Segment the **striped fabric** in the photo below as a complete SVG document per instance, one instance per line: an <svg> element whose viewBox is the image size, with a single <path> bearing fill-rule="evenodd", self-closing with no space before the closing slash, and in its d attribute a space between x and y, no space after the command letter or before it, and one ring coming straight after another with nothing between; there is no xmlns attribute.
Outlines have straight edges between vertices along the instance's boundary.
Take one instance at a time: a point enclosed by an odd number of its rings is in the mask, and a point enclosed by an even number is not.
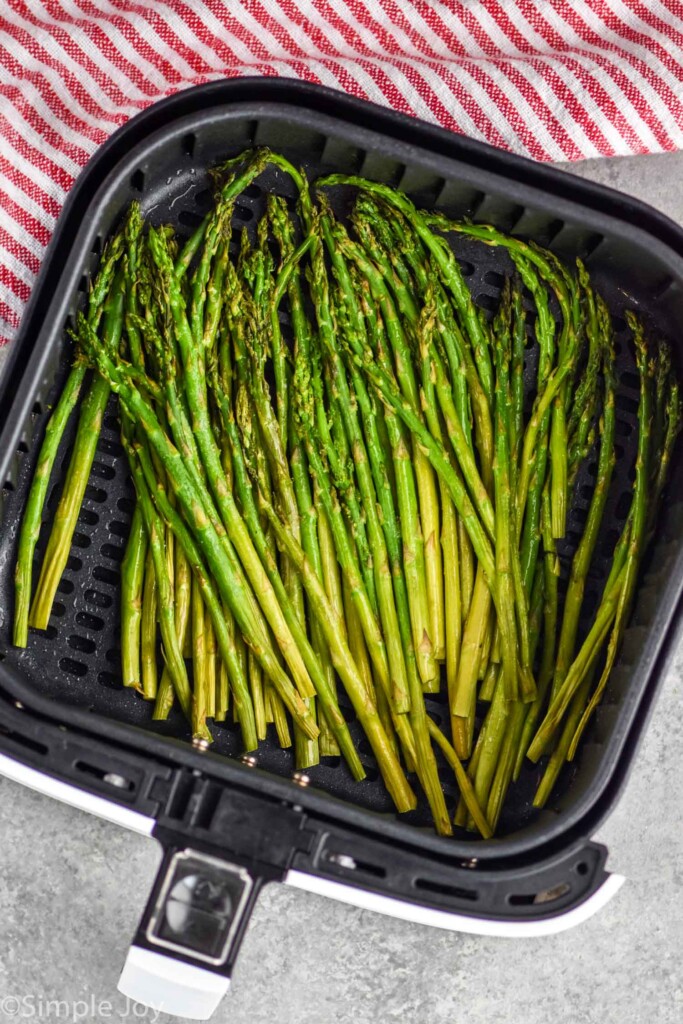
<svg viewBox="0 0 683 1024"><path fill-rule="evenodd" d="M556 161L678 149L683 146L683 4L674 0L490 0L484 3L416 0L38 0L2 0L0 14L0 345L7 344L16 328L66 193L86 160L116 127L147 105L184 87L227 76L263 74L302 78L360 96L540 160Z"/></svg>

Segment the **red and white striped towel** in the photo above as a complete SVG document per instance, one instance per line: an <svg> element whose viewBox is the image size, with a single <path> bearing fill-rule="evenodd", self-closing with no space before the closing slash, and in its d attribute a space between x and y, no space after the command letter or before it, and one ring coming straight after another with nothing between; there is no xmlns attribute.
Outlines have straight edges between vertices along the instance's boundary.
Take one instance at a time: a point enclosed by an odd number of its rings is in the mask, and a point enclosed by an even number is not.
<svg viewBox="0 0 683 1024"><path fill-rule="evenodd" d="M683 4L672 0L489 0L485 3L417 0L24 0L2 0L0 12L0 345L7 344L16 328L66 193L86 160L117 126L156 100L188 86L230 75L282 75L322 83L538 159L559 160L683 149Z"/></svg>

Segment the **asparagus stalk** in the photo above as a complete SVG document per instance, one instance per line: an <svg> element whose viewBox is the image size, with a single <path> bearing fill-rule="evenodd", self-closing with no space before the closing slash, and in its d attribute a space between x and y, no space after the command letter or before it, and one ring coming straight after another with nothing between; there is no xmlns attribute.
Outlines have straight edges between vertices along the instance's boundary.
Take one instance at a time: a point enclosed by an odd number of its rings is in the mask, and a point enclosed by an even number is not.
<svg viewBox="0 0 683 1024"><path fill-rule="evenodd" d="M262 629L253 612L253 606L243 580L236 570L236 563L229 556L229 550L221 539L205 509L211 503L209 495L202 488L200 479L188 472L181 455L170 442L152 409L137 389L111 360L106 352L98 347L96 342L90 347L90 354L121 400L126 410L137 422L163 465L185 519L211 568L222 599L227 603L243 634L298 723L314 738L319 730L310 720L310 716L300 696L279 663L266 637L264 642ZM178 531L174 525L174 531L178 537Z"/></svg>
<svg viewBox="0 0 683 1024"><path fill-rule="evenodd" d="M212 432L208 414L206 380L202 370L201 353L193 343L192 336L185 312L185 303L177 284L163 239L151 229L149 236L152 254L164 280L178 344L183 358L185 389L193 420L193 429L211 490L229 537L237 552L282 654L303 698L313 696L315 691L298 649L266 573L254 548L247 529L238 511L233 497L224 482L219 449ZM266 648L265 632L260 630L261 639L257 646L263 652ZM256 173L252 167L252 177Z"/></svg>
<svg viewBox="0 0 683 1024"><path fill-rule="evenodd" d="M334 611L316 574L302 550L284 527L264 496L260 493L259 500L274 530L278 544L288 555L297 567L316 615L323 628L335 668L346 689L355 711L371 744L386 785L399 811L405 811L415 808L416 801L379 719L374 702L368 697L365 686L339 624ZM353 598L353 589L349 582L349 588ZM390 694L387 686L384 691Z"/></svg>
<svg viewBox="0 0 683 1024"><path fill-rule="evenodd" d="M123 685L143 692L141 673L141 629L144 575L147 552L147 536L141 510L137 505L132 520L125 556L121 566L121 660Z"/></svg>
<svg viewBox="0 0 683 1024"><path fill-rule="evenodd" d="M605 337L603 352L604 395L601 430L601 439L596 484L591 500L583 535L574 557L567 591L554 671L551 698L555 696L563 682L573 658L581 608L587 576L597 541L616 459L614 449L616 418L615 400L614 357L611 338Z"/></svg>
<svg viewBox="0 0 683 1024"><path fill-rule="evenodd" d="M371 272L370 283L375 299L380 302L387 327L387 334L393 346L397 374L405 395L417 411L422 412L416 376L413 369L407 333L401 329L400 319L406 318L414 325L418 319L418 310L411 294L392 269L390 260L384 256L366 219L360 215L357 206L352 221L370 259L360 258L360 268L369 267ZM424 567L428 614L428 631L432 646L434 659L439 662L445 659L445 629L442 554L440 540L440 513L437 494L437 480L430 464L418 447L414 453L421 525L424 543ZM440 678L431 663L428 668L431 678L424 683L428 692L438 692ZM396 317L391 292L395 295L401 318Z"/></svg>
<svg viewBox="0 0 683 1024"><path fill-rule="evenodd" d="M43 560L40 575L30 613L29 624L38 629L47 629L55 595L69 556L72 541L94 458L102 421L110 392L107 382L98 375L93 381L82 406L72 456ZM113 280L105 305L103 320L104 346L113 352L117 349L122 331L125 282L123 274L119 271ZM89 322L88 329L94 330L93 324Z"/></svg>
<svg viewBox="0 0 683 1024"><path fill-rule="evenodd" d="M155 580L158 591L158 609L166 662L181 706L186 716L191 719L193 735L210 740L211 734L206 724L205 718L197 707L197 695L196 690L193 699L185 665L175 629L172 590L168 573L164 543L164 531L163 520L154 507L139 457L140 448L133 445L125 438L124 443L128 454L131 470L148 537L150 554L153 562L153 573L148 574ZM199 605L204 610L200 600Z"/></svg>
<svg viewBox="0 0 683 1024"><path fill-rule="evenodd" d="M337 702L333 687L329 683L329 679L309 642L302 624L280 577L264 531L261 525L255 500L248 479L248 469L259 482L253 454L243 447L225 396L221 396L221 410L232 448L235 487L240 497L244 516L253 541L278 598L314 684L328 723L354 775L359 778L364 778L364 772L357 755L346 724ZM244 408L242 414L245 419L250 415ZM292 535L297 546L298 540Z"/></svg>
<svg viewBox="0 0 683 1024"><path fill-rule="evenodd" d="M174 606L175 628L179 649L184 653L186 641L189 634L188 626L190 622L192 583L191 571L183 550L180 544L174 544ZM173 702L174 692L171 676L165 665L159 685L153 717L162 720L167 718Z"/></svg>
<svg viewBox="0 0 683 1024"><path fill-rule="evenodd" d="M65 430L78 401L87 370L87 363L77 354L63 390L47 424L27 502L19 538L15 576L15 604L13 642L17 647L26 647L28 639L29 611L31 604L31 579L34 554L39 535L41 520L53 467ZM121 233L114 236L105 249L97 276L89 297L87 319L94 330L98 329L112 281L123 250L124 237Z"/></svg>
<svg viewBox="0 0 683 1024"><path fill-rule="evenodd" d="M389 639L388 648L389 665L394 689L393 706L400 712L408 711L410 705L408 673L416 663L416 653L411 642L407 589L401 559L401 541L386 453L381 439L379 425L383 422L356 368L350 366L348 376L331 334L323 334L332 368L332 388L351 448L366 517L372 538L377 591L381 598L381 608L384 630ZM336 307L339 326L345 337L365 337L365 326L360 306L356 299L348 267L334 243L328 222L324 217L321 225L339 287L340 299ZM361 411L362 425L356 413L355 402ZM326 298L322 290L320 300Z"/></svg>
<svg viewBox="0 0 683 1024"><path fill-rule="evenodd" d="M640 398L638 411L639 431L632 505L632 520L623 581L605 662L599 682L584 712L573 736L568 753L569 759L573 757L579 740L592 714L599 703L609 678L630 613L647 532L648 510L647 492L650 469L652 414L652 383L653 365L650 360L642 324L631 311L627 311L626 318L634 337L637 364L640 377Z"/></svg>
<svg viewBox="0 0 683 1024"><path fill-rule="evenodd" d="M141 671L142 695L149 700L154 700L157 694L158 682L157 655L157 623L158 601L157 585L153 553L148 546L144 570L144 584L142 594L141 625Z"/></svg>

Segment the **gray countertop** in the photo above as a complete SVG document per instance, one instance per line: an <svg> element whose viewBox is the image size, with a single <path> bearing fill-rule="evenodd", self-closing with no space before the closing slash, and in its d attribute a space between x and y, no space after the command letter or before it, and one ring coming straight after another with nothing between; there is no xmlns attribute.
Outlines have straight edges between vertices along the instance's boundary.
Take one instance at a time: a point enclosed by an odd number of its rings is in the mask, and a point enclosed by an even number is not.
<svg viewBox="0 0 683 1024"><path fill-rule="evenodd" d="M628 877L625 886L601 913L577 929L546 939L502 940L448 933L393 920L279 886L271 886L260 899L241 952L230 993L213 1019L218 1024L382 1024L393 1021L403 1024L585 1024L675 1024L683 1019L683 806L680 783L683 725L682 649L674 659L624 797L597 837L610 848L609 868ZM130 1006L116 991L116 982L158 863L157 844L0 779L0 1020L171 1021L169 1017ZM683 154L584 162L570 170L642 198L683 222Z"/></svg>

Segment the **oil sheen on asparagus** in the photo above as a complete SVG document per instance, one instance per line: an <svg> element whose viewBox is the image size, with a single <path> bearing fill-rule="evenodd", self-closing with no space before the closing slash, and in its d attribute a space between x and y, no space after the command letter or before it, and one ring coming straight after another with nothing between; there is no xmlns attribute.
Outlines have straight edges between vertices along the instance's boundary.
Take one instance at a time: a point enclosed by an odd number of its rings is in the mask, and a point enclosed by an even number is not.
<svg viewBox="0 0 683 1024"><path fill-rule="evenodd" d="M411 812L424 797L440 835L464 826L487 838L495 832L507 795L527 762L541 762L534 805L543 807L605 691L632 608L640 564L653 532L681 419L679 388L666 344L650 337L636 313L626 313L638 389L637 448L622 530L606 553L603 526L617 459L615 341L611 315L581 260L564 264L551 252L492 227L419 210L405 194L379 183L337 174L314 182L279 154L261 149L240 154L214 171L214 205L189 240L145 222L135 202L107 245L73 332L76 358L47 426L18 541L14 643L26 647L30 628L45 629L69 554L107 403L113 391L137 501L121 571L121 670L123 684L153 704L153 718L165 719L177 704L193 736L210 742L216 723L236 722L245 751L256 751L269 734L292 753L297 770L340 755L357 781L366 773L341 706L352 706L398 813ZM470 246L499 247L506 274L495 310L483 313L455 254L464 237ZM289 182L290 202L272 193L253 230L235 228L234 204L273 165ZM62 438L72 416L78 416L76 438L52 524L47 526L45 502ZM578 480L583 492L582 534L569 550L565 541ZM607 553L611 562L600 594L587 603L592 566ZM457 806L448 806L442 783L449 776L461 794Z"/></svg>

